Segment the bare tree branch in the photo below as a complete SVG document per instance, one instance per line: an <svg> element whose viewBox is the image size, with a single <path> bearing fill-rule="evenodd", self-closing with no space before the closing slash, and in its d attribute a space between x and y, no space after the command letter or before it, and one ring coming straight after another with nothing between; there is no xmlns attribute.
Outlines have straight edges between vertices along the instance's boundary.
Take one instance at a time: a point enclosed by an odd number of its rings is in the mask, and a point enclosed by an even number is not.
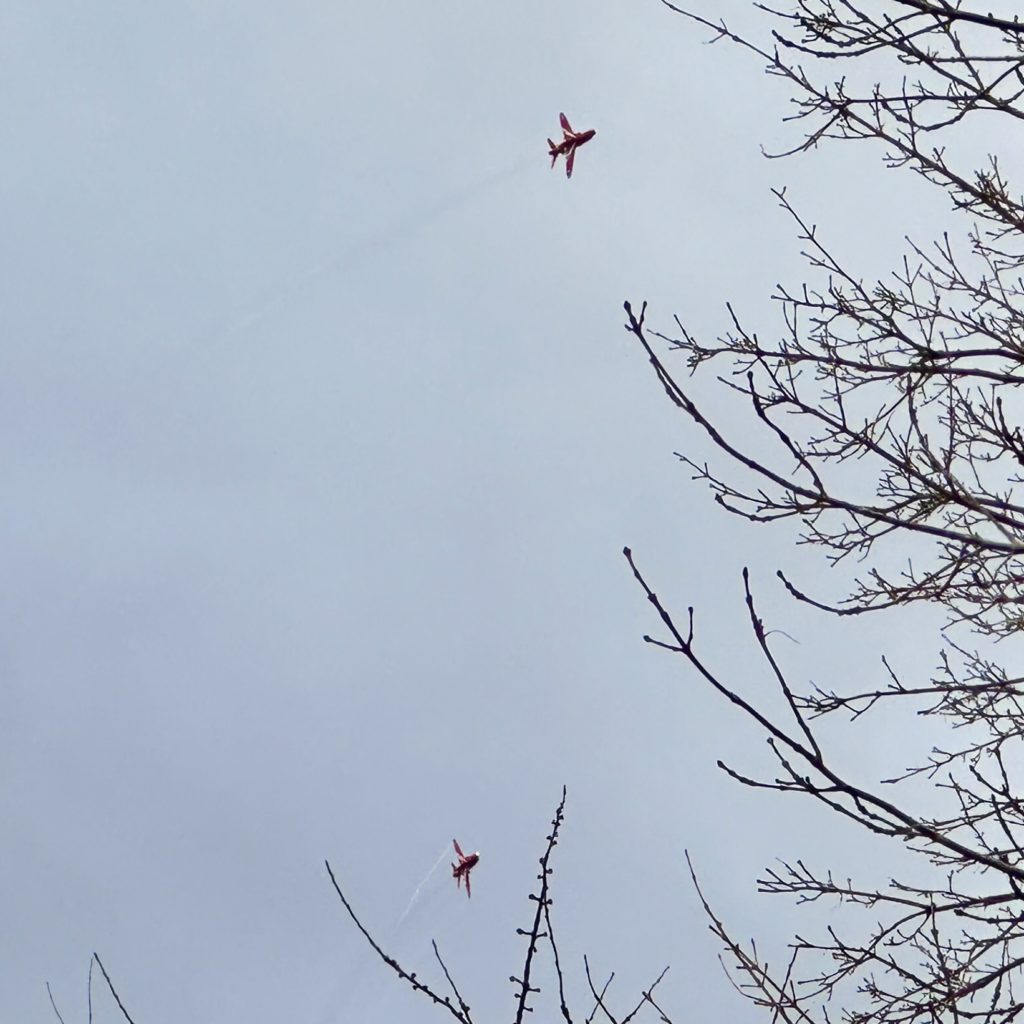
<svg viewBox="0 0 1024 1024"><path fill-rule="evenodd" d="M466 1004L457 987L439 951L436 940L432 940L432 945L435 956L442 969L456 999L459 1005L459 1008L465 1020L471 1023L470 1007Z"/></svg>
<svg viewBox="0 0 1024 1024"><path fill-rule="evenodd" d="M525 1013L529 1011L528 999L531 994L539 992L539 988L530 984L534 957L538 948L538 941L544 937L549 937L540 929L549 903L549 877L552 870L549 866L550 857L558 839L558 835L563 819L567 788L563 787L561 799L551 823L551 828L544 853L539 861L541 871L537 876L540 883L539 893L530 895L530 899L536 902L536 909L533 922L529 930L517 929L517 934L527 937L527 949L520 977L510 976L510 981L517 986L519 990L516 998L516 1009L515 1024L522 1024Z"/></svg>
<svg viewBox="0 0 1024 1024"><path fill-rule="evenodd" d="M338 884L329 862L324 860L333 887L342 904L357 927L372 948L380 958L396 975L409 984L416 991L425 995L434 1003L447 1009L452 1016L463 1024L473 1024L463 1008L461 998L456 994L461 1006L455 1007L449 998L440 996L429 986L418 980L415 972L408 972L393 958L384 951L361 922Z"/></svg>
<svg viewBox="0 0 1024 1024"><path fill-rule="evenodd" d="M94 952L92 956L94 961L99 967L110 992L114 999L122 1015L129 1024L135 1024L132 1018L125 1007L119 995L116 990L108 973L98 954Z"/></svg>
<svg viewBox="0 0 1024 1024"><path fill-rule="evenodd" d="M46 988L49 1000L55 1014L61 1024L65 1024L62 1016L55 1002L48 980L46 983Z"/></svg>

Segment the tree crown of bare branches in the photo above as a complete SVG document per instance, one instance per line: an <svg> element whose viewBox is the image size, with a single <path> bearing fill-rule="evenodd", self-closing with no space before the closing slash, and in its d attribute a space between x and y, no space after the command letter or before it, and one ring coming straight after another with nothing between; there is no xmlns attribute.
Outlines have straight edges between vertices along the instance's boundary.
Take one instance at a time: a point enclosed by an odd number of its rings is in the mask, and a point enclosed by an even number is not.
<svg viewBox="0 0 1024 1024"><path fill-rule="evenodd" d="M796 226L812 280L798 287L778 286L781 335L768 342L730 307L728 329L713 343L697 338L677 316L672 332L647 327L647 308L625 304L627 330L637 339L670 401L701 431L719 457L713 465L679 454L724 508L755 523L799 522L802 542L821 548L834 565L857 559L863 566L846 600L830 602L779 572L791 596L842 616L929 601L991 641L1016 635L1024 624L1024 503L1019 495L1024 454L1017 389L1024 381L1024 200L1012 190L995 154L978 170L947 146L953 132L979 115L1024 120L1024 23L951 0L798 0L784 9L756 2L773 27L761 44L702 13L662 0L664 6L762 60L768 73L790 84L800 141L779 157L830 143L874 141L888 167L909 169L947 193L965 231L909 244L907 255L873 284L851 270L781 188L775 197ZM887 888L864 887L796 860L764 872L759 889L812 903L830 897L851 909L821 940L794 938L791 959L781 972L770 970L756 949L737 943L705 899L712 929L723 943L739 988L783 1022L829 1021L837 1008L851 1022L1011 1021L1024 1009L1015 991L1024 962L1024 806L1016 793L1013 755L1022 733L1021 683L992 658L949 638L932 679L907 684L886 660L881 683L848 693L839 685L800 693L773 650L745 572L748 626L788 711L784 719L769 713L721 676L695 640L694 610L681 628L627 548L625 557L668 636L644 639L683 658L706 683L765 730L779 766L776 777L758 780L720 762L720 767L746 786L809 796L821 805L921 854L924 880L892 880ZM921 814L895 795L837 771L817 735L815 720L841 712L857 723L899 699L960 729L948 749L938 749L900 778L931 779L949 813ZM707 413L695 391L709 366L723 367L715 382L742 398L775 454L765 456ZM925 557L893 571L891 545L912 542ZM698 384L687 384L678 357ZM879 78L859 87L866 70Z"/></svg>

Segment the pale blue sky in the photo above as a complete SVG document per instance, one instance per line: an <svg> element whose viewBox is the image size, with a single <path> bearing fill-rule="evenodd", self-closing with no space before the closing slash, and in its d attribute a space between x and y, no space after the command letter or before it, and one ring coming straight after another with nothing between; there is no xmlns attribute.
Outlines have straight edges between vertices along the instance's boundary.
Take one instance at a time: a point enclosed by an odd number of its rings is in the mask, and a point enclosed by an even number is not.
<svg viewBox="0 0 1024 1024"><path fill-rule="evenodd" d="M752 899L756 869L796 847L804 810L743 793L713 770L717 756L758 759L761 739L639 638L657 625L619 555L628 542L666 599L697 604L708 647L770 694L743 630L739 567L752 564L771 608L780 561L821 569L785 532L753 532L723 518L671 454L691 441L622 328L621 301L648 299L662 326L678 311L708 335L723 323L724 301L763 317L774 282L798 274L797 245L768 188L783 183L875 273L908 227L895 218L867 240L855 203L837 202L875 172L871 154L827 153L782 164L762 160L758 145L782 140L785 92L752 62L703 38L656 3L228 3L6 3L0 11L0 309L4 309L0 364L0 815L5 823L0 891L0 1018L49 1021L48 978L67 1022L84 1020L87 957L98 949L137 1022L423 1020L431 1014L372 961L332 895L321 862L328 856L368 925L385 935L452 834L482 854L470 903L439 872L392 942L425 973L434 934L482 1020L508 1012L535 865L562 783L570 787L565 835L556 859L557 924L577 979L583 951L616 976L623 1004L671 962L663 997L682 1019L754 1019L728 988L682 869L688 846L724 913L750 935L779 910ZM805 641L792 654L805 679L828 657L867 649L881 626L858 624L819 642L822 624L778 601L779 625ZM560 111L597 132L568 183L544 155ZM824 855L853 841L848 830L829 838L808 817L805 831ZM913 183L888 174L884 202L905 210ZM118 1019L97 987L97 1023Z"/></svg>

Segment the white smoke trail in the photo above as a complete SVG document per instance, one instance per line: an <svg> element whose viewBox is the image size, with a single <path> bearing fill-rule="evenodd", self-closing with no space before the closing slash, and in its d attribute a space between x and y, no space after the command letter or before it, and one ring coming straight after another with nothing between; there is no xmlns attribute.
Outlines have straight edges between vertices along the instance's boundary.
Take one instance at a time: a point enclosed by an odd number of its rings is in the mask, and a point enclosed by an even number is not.
<svg viewBox="0 0 1024 1024"><path fill-rule="evenodd" d="M448 848L446 844L442 849L436 862L414 891L405 909L393 928L394 931L403 923L406 918L419 897L420 893L423 888L430 880L434 874L448 855Z"/></svg>
<svg viewBox="0 0 1024 1024"><path fill-rule="evenodd" d="M531 156L460 187L432 203L406 214L374 234L351 244L334 255L310 267L291 282L281 287L268 299L257 303L224 329L212 340L197 350L194 357L204 364L208 362L236 336L248 330L290 303L323 277L361 262L423 230L450 213L469 203L481 194L524 172L536 161Z"/></svg>
<svg viewBox="0 0 1024 1024"><path fill-rule="evenodd" d="M170 357L169 364L145 367L129 373L123 387L125 394L143 392L150 396L148 407L151 416L155 404L168 425L173 420L181 393L202 380L213 362L231 352L261 323L285 312L313 292L319 283L347 269L361 264L424 230L454 211L470 203L482 194L525 172L536 160L528 157L459 187L436 201L412 210L365 238L353 241L334 253L311 264L251 303L228 323L202 342L187 344ZM169 438L180 434L180 423L165 432Z"/></svg>

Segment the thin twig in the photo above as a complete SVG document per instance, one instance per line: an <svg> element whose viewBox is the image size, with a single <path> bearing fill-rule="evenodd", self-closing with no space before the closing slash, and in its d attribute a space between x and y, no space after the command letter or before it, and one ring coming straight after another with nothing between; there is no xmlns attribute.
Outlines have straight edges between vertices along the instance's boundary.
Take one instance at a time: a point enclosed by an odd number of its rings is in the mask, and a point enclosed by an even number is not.
<svg viewBox="0 0 1024 1024"><path fill-rule="evenodd" d="M605 994L614 976L614 971L610 976L599 994L597 990L592 978L588 958L585 953L584 960L585 972L589 987L595 1000L595 1012L599 1008L603 1011L611 1024L620 1024L609 1010L604 1001ZM593 1013L587 1022L589 1023L593 1018Z"/></svg>
<svg viewBox="0 0 1024 1024"><path fill-rule="evenodd" d="M470 1008L461 995L439 951L436 940L431 939L432 945L435 956L442 969L447 980L459 1004L460 1009L466 1021L471 1023Z"/></svg>
<svg viewBox="0 0 1024 1024"><path fill-rule="evenodd" d="M61 1024L65 1024L62 1016L56 1005L48 980L45 984L50 1003L57 1017Z"/></svg>
<svg viewBox="0 0 1024 1024"><path fill-rule="evenodd" d="M544 853L540 860L540 891L537 895L531 894L529 898L537 902L537 907L533 922L530 930L517 929L518 933L529 938L521 977L510 976L510 980L519 987L515 1020L515 1024L522 1024L525 1013L529 1011L527 1001L530 994L538 992L539 988L530 985L534 957L537 951L537 943L542 936L541 929L545 906L548 901L549 876L552 870L549 866L550 857L558 839L559 830L563 819L567 790L563 785L561 799L551 824L551 831L547 838L547 845Z"/></svg>
<svg viewBox="0 0 1024 1024"><path fill-rule="evenodd" d="M666 966L648 989L642 992L640 1001L636 1005L622 1020L621 1024L628 1024L638 1013L647 1002L651 1002L650 996L654 991L668 972L670 967Z"/></svg>
<svg viewBox="0 0 1024 1024"><path fill-rule="evenodd" d="M550 898L544 904L545 925L553 957L558 986L560 1009L566 1024L574 1024L566 1000L564 985L564 978L557 944L554 935L550 912Z"/></svg>
<svg viewBox="0 0 1024 1024"><path fill-rule="evenodd" d="M110 991L117 1005L125 1019L131 1024L135 1023L122 1002L120 997L114 987L110 977L98 954L94 952L93 957L96 963L99 967Z"/></svg>
<svg viewBox="0 0 1024 1024"><path fill-rule="evenodd" d="M361 922L339 886L329 862L324 860L333 887L344 907L355 924L364 937L383 962L401 978L409 983L415 991L423 992L436 1004L445 1007L458 1020L465 1024L472 1024L462 1011L454 1006L448 997L442 997L432 990L429 986L418 980L415 973L406 971L397 961L383 950Z"/></svg>

